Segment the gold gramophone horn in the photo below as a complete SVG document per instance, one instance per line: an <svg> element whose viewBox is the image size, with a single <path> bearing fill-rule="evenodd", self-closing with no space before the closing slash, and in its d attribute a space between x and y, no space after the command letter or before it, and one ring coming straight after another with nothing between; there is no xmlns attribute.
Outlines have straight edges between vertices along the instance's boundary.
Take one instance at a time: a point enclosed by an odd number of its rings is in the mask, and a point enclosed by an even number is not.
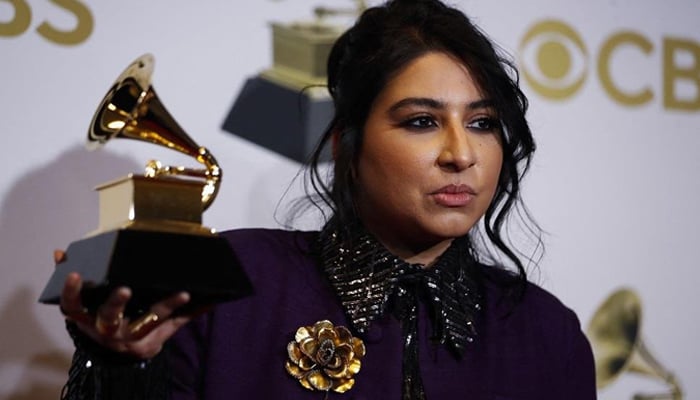
<svg viewBox="0 0 700 400"><path fill-rule="evenodd" d="M180 167L163 166L157 161L150 161L146 167L146 176L153 177L164 175L177 175L205 179L205 184L202 193L202 206L205 211L217 195L222 172L216 160L210 152L193 141L177 123L163 106L150 84L154 63L153 55L145 54L137 59L125 69L105 96L93 117L88 134L88 148L96 148L113 138L125 138L145 141L170 148L193 157L206 166L205 170Z"/></svg>
<svg viewBox="0 0 700 400"><path fill-rule="evenodd" d="M638 394L634 396L634 400L657 399L665 399L682 400L682 392L674 375L664 368L649 352L641 336L641 303L636 293L629 289L620 289L609 296L596 312L589 324L587 334L593 349L595 360L597 387L602 388L613 382L618 376L626 372L636 373L657 378L666 382L671 389L669 393L653 395Z"/></svg>

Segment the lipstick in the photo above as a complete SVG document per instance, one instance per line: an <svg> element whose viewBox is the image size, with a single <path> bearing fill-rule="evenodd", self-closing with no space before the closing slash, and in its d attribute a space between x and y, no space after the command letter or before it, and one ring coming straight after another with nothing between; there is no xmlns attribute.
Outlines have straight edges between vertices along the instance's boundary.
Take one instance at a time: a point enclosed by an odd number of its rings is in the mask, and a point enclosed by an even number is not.
<svg viewBox="0 0 700 400"><path fill-rule="evenodd" d="M437 204L447 207L462 207L468 205L474 197L476 193L472 188L465 184L457 185L452 184L443 187L431 193L431 196Z"/></svg>

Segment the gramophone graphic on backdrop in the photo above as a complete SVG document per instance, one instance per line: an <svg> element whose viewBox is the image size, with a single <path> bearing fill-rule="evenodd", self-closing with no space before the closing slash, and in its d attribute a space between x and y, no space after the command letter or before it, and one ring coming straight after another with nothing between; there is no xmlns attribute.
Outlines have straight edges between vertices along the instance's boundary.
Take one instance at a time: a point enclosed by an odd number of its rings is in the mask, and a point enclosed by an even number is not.
<svg viewBox="0 0 700 400"><path fill-rule="evenodd" d="M196 144L176 122L162 105L150 83L154 62L153 56L146 54L132 62L118 78L103 100L94 116L88 132L88 148L96 148L114 138L134 139L160 145L191 156L204 165L204 169L164 166L158 161L149 161L144 175L133 174L99 186L99 228L85 238L71 243L66 252L66 261L59 263L39 299L42 303L57 304L68 272L79 272L84 280L83 302L92 312L113 288L124 285L132 288L133 296L126 311L127 316L136 316L145 312L150 304L178 291L187 290L192 296L188 308L242 297L251 291L250 284L226 241L201 224L203 211L215 200L222 178L222 172L215 158L207 149Z"/></svg>
<svg viewBox="0 0 700 400"><path fill-rule="evenodd" d="M344 8L316 7L314 11L316 19L310 22L271 23L273 42L273 66L246 81L223 125L224 130L298 162L305 161L330 121L333 113L333 104L326 88L326 61L334 42L344 31L343 25L329 22L332 17L345 15L356 16L367 8L364 0L355 0L355 8ZM275 118L269 118L270 109L275 109Z"/></svg>
<svg viewBox="0 0 700 400"><path fill-rule="evenodd" d="M590 341L594 352L597 384L598 389L605 388L625 373L634 373L661 380L668 386L669 392L655 394L635 394L633 400L683 400L683 395L680 384L675 376L661 365L652 355L642 337L641 329L642 317L642 311L641 302L638 295L631 289L623 288L614 292L603 302L595 313L589 324L586 334Z"/></svg>

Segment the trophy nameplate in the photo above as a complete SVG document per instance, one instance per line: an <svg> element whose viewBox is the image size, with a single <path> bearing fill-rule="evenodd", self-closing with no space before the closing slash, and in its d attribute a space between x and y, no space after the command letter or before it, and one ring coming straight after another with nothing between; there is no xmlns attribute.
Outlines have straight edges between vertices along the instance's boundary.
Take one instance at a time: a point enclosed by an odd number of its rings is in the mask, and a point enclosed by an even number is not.
<svg viewBox="0 0 700 400"><path fill-rule="evenodd" d="M253 292L250 283L226 240L202 225L202 213L215 199L221 180L222 172L213 156L206 148L198 146L179 126L163 107L149 83L153 68L153 56L144 55L132 63L119 77L96 112L89 131L88 146L96 147L115 137L140 140L168 147L191 156L204 165L205 169L163 166L157 161L149 161L144 175L131 174L125 177L99 186L99 227L85 238L71 243L66 251L66 261L59 263L39 299L43 303L58 304L66 276L72 272L79 272L84 282L81 295L85 306L93 311L115 287L129 286L133 293L125 314L132 316L147 311L150 304L179 291L189 291L191 300L187 307L196 307L243 297Z"/></svg>

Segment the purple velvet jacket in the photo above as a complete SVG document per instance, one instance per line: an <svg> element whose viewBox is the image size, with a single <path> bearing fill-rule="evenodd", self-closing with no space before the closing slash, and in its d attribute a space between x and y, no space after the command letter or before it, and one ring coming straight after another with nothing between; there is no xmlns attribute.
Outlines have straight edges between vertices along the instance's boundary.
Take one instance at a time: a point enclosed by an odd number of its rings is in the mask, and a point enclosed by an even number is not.
<svg viewBox="0 0 700 400"><path fill-rule="evenodd" d="M351 326L338 299L308 249L317 233L254 229L221 233L230 243L251 280L255 293L248 298L219 305L210 313L194 321L179 331L169 344L173 399L324 399L326 393L308 390L286 372L287 346L298 328L326 319L337 325ZM582 332L576 315L550 294L530 283L521 302L514 308L504 300L504 289L497 283L500 272L492 267L483 273L496 279L485 279L483 310L477 325L479 337L469 345L461 360L430 340L431 331L425 311L421 310L418 327L420 370L428 400L445 399L532 399L587 400L596 398L593 359L589 344ZM354 387L344 394L330 392L327 399L401 399L401 366L403 343L400 323L390 314L373 323L367 334L361 336L367 348Z"/></svg>

